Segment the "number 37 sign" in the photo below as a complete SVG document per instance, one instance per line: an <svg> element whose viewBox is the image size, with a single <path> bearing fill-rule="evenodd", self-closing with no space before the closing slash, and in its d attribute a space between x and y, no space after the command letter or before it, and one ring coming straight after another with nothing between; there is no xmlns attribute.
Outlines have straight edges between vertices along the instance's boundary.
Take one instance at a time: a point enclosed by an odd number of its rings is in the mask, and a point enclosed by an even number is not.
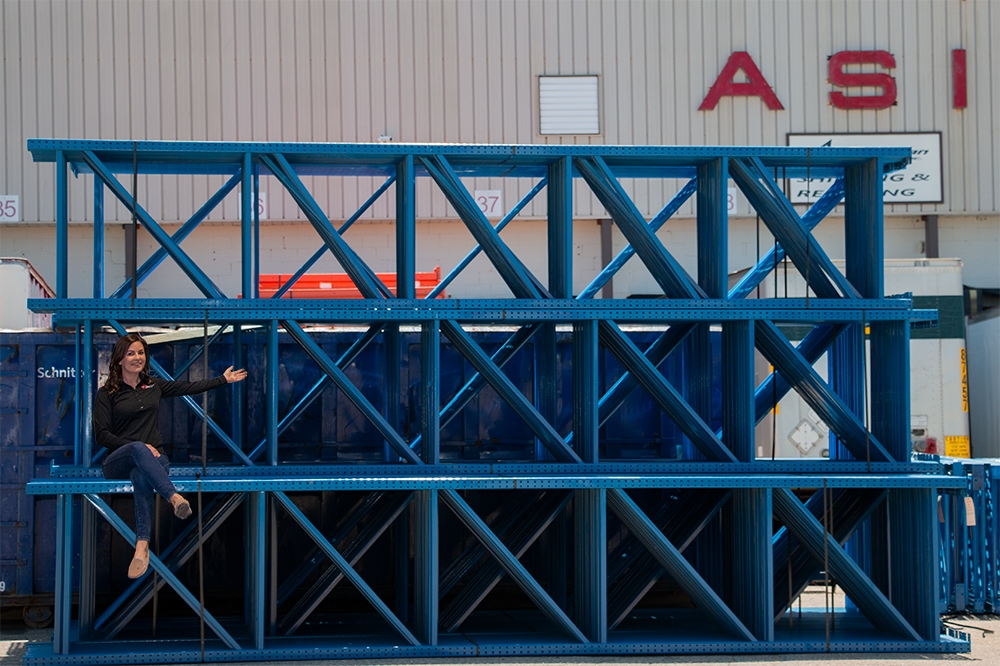
<svg viewBox="0 0 1000 666"><path fill-rule="evenodd" d="M0 222L20 222L20 217L19 195L0 195Z"/></svg>
<svg viewBox="0 0 1000 666"><path fill-rule="evenodd" d="M480 209L487 218L498 218L502 217L504 213L502 197L502 190L474 190L474 198Z"/></svg>

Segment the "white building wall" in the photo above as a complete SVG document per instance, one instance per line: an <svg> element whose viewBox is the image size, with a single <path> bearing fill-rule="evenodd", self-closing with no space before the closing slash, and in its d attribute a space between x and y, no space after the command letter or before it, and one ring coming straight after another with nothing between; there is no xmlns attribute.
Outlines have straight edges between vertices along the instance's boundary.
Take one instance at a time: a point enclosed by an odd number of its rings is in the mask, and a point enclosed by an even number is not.
<svg viewBox="0 0 1000 666"><path fill-rule="evenodd" d="M395 142L667 144L784 144L788 132L943 132L944 203L888 206L887 250L891 256L915 254L917 230L908 231L897 248L891 228L927 213L940 213L941 255L961 255L976 287L1000 287L1000 149L1000 44L1000 4L987 0L952 1L646 0L393 0L349 1L209 0L197 1L0 0L4 94L0 106L0 194L19 194L24 223L51 223L54 217L54 168L32 163L24 142L30 137L175 140L371 142L386 134ZM886 50L896 58L897 105L885 110L840 110L829 104L828 56L843 50ZM595 136L543 136L538 133L537 76L595 74L599 77L602 134ZM221 178L139 177L139 202L167 225L185 220L223 183ZM785 109L770 111L759 98L723 97L714 111L697 110L732 52L747 50ZM304 179L333 220L347 219L380 183L377 179ZM21 254L44 266L48 231L24 232L0 226L0 254ZM625 181L641 212L651 218L681 185L674 181ZM417 188L417 216L426 220L454 219L454 212L431 183L422 179ZM951 51L968 50L968 109L952 109ZM302 215L273 179L263 178L271 220L302 220ZM70 181L70 219L91 219L92 178L83 176ZM693 252L692 202L678 214L675 252L689 267ZM469 179L469 189L503 189L507 208L535 184L522 180ZM576 218L592 221L606 214L579 182L574 199ZM395 214L392 188L364 218L383 221ZM311 244L309 228L294 224L281 232L288 244ZM236 192L212 215L212 220L235 220L239 215ZM108 196L107 220L123 223L130 215ZM545 215L544 194L524 210L526 219ZM364 257L377 249L358 246ZM745 265L732 257L733 271Z"/></svg>

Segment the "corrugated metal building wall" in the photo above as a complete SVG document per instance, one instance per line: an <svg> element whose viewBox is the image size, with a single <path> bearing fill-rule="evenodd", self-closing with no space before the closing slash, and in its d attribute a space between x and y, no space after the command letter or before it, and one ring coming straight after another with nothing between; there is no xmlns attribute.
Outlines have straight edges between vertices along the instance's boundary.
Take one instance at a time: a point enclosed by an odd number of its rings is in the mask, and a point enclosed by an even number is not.
<svg viewBox="0 0 1000 666"><path fill-rule="evenodd" d="M943 132L943 204L891 205L886 213L913 216L932 213L995 217L1000 207L1000 113L1000 3L987 0L721 1L645 0L402 0L342 1L2 0L3 100L0 107L3 149L0 194L19 194L24 222L53 221L54 170L32 164L24 143L29 136L107 139L370 142L385 134L397 142L676 144L785 144L788 132ZM828 57L843 50L885 50L896 57L897 104L885 110L839 110L829 104ZM538 75L598 75L601 133L592 137L539 135ZM184 221L222 181L140 177L140 200L161 222ZM733 51L747 51L785 108L774 112L758 97L724 97L712 111L697 109ZM379 184L368 179L306 181L332 218L347 218ZM646 216L654 214L677 190L674 182L636 182L626 184ZM968 109L953 110L951 51L968 49ZM433 219L455 217L442 196L424 181L418 187L418 218ZM270 220L303 218L276 182L265 182ZM71 184L71 221L88 219L92 189L87 176ZM577 184L576 218L604 217L599 204ZM503 183L506 204L511 206L532 183ZM376 220L393 216L392 190L368 215ZM238 219L235 192L212 219ZM128 220L126 210L109 199L108 220ZM544 216L543 196L524 215ZM470 189L500 188L500 181L470 183ZM694 215L690 202L681 215Z"/></svg>

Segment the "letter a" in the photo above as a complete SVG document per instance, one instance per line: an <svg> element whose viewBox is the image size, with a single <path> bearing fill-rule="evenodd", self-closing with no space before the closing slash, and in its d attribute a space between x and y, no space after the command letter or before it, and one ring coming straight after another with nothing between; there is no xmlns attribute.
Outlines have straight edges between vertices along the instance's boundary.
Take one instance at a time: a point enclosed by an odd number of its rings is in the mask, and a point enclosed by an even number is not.
<svg viewBox="0 0 1000 666"><path fill-rule="evenodd" d="M752 59L749 53L737 51L732 54L704 100L698 110L714 110L722 96L754 96L761 97L770 110L780 110L784 108ZM741 68L749 79L747 83L737 83L732 80Z"/></svg>

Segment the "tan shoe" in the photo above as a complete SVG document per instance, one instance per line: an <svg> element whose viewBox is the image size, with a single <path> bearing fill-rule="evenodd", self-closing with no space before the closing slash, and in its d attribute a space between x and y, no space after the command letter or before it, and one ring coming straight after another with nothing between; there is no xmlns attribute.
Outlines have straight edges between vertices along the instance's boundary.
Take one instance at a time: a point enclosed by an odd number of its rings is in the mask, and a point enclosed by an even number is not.
<svg viewBox="0 0 1000 666"><path fill-rule="evenodd" d="M189 502L178 494L175 494L174 498L171 498L175 516L181 519L188 519L192 514L192 510Z"/></svg>
<svg viewBox="0 0 1000 666"><path fill-rule="evenodd" d="M149 560L149 552L147 548L143 557L134 557L129 566L128 571L128 578L132 579L136 579L142 576L147 571Z"/></svg>

